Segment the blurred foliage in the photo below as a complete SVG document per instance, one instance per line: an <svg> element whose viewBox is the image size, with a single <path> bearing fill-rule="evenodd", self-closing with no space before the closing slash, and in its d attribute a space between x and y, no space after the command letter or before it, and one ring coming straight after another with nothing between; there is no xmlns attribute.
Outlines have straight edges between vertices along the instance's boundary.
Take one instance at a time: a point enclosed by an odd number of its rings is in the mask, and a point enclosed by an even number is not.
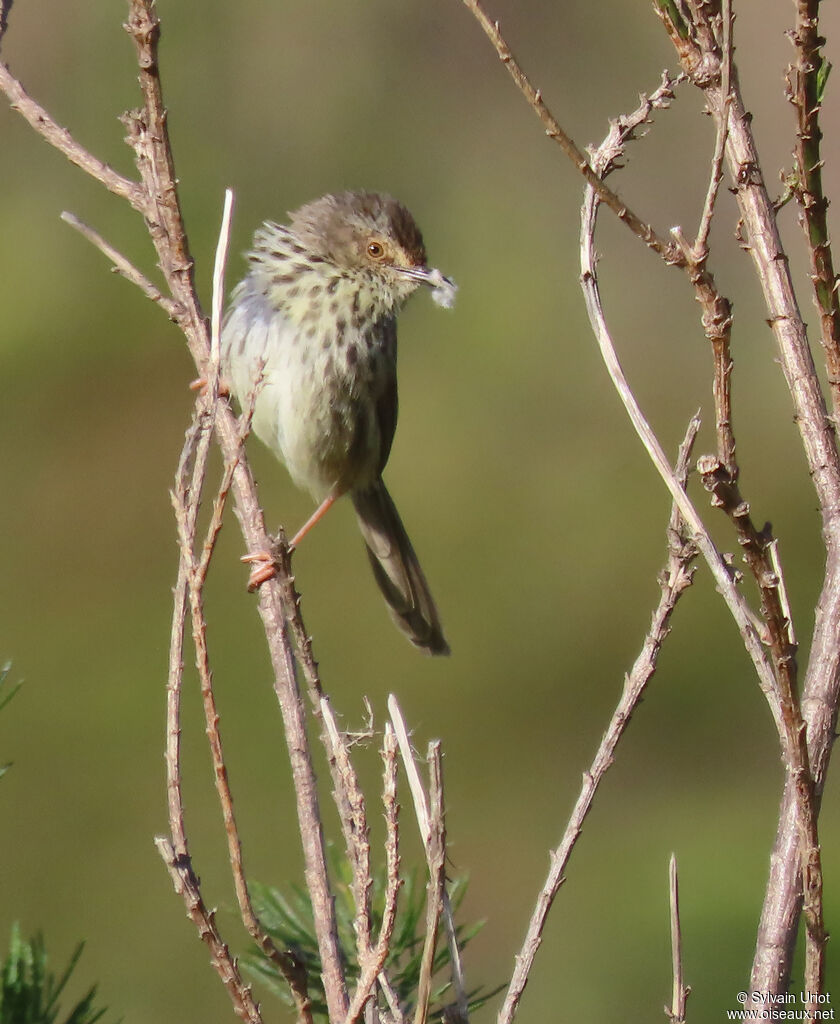
<svg viewBox="0 0 840 1024"><path fill-rule="evenodd" d="M77 947L62 975L58 979L47 969L48 959L42 935L37 935L28 942L21 938L19 927L15 924L12 928L9 952L0 969L0 1024L93 1024L104 1015L105 1009L95 1009L94 1004L97 989L95 985L67 1012L61 1010L59 1000L81 956L84 946L83 942Z"/></svg>
<svg viewBox="0 0 840 1024"><path fill-rule="evenodd" d="M306 889L296 884L281 888L252 883L252 894L258 916L278 948L291 951L306 972L313 1013L327 1020L327 1009L320 968L320 957L314 927L311 899ZM425 931L426 889L415 871L405 877L400 891L398 913L385 969L406 1016L413 1017L419 981ZM356 938L354 930L355 906L351 888L352 868L331 843L328 851L335 888L335 905L339 944L350 985L359 980L361 971L356 956ZM287 984L271 962L256 950L247 957L246 965L252 974L267 983L272 992L291 1008L294 1004ZM373 877L371 918L375 943L382 921L386 881L384 870L377 870ZM433 975L450 970L451 959L444 925L441 919L438 932ZM431 988L429 1020L439 1020L445 1007L444 998L451 990L451 981L447 978ZM447 885L454 915L466 894L467 878L455 878ZM470 926L456 925L457 945L462 952L483 927L483 921ZM490 991L474 990L468 994L470 1012L476 1010L505 986Z"/></svg>
<svg viewBox="0 0 840 1024"><path fill-rule="evenodd" d="M461 286L451 313L418 296L400 319L400 422L386 477L427 574L455 653L445 664L419 658L393 629L369 573L350 509L339 504L295 556L296 584L333 706L352 717L367 693L376 711L394 690L419 743L439 736L446 752L447 823L454 873L471 873L463 914L489 922L468 947L467 980L508 977L548 862L655 605L669 504L609 386L587 326L577 280L580 182L527 108L460 0L242 1L157 2L163 25L161 63L181 196L205 301L225 185L238 193L228 284L235 283L253 227L331 189L364 186L397 194L419 220L433 262ZM0 643L28 684L1 721L3 758L16 764L0 785L0 930L33 919L64 949L86 934L105 1000L135 1021L229 1020L230 1008L152 844L167 821L162 755L168 635L177 552L168 494L193 402L186 384L195 376L175 327L57 217L69 208L155 278L154 254L139 217L71 167L0 102L1 465L5 488L0 510ZM657 675L622 744L568 870L520 1010L519 1022L617 1017L631 1024L656 1019L670 991L667 873L671 850L679 856L686 974L694 1020L717 1020L747 980L783 778L773 724L733 628L703 570L676 612ZM741 486L757 520L774 524L805 662L824 557L815 502L752 267L736 241L733 198L722 189L709 269L735 305L733 384ZM280 719L233 518L225 525L206 600L214 678L249 873L258 878L301 879L302 872ZM604 136L609 118L634 108L675 56L656 14L635 0L582 4L486 0L552 111L582 146ZM34 96L90 149L124 173L135 174L118 115L139 102L123 0L16 2L1 54ZM697 455L714 447L710 359L691 289L604 215L598 240L602 291L626 372L670 453L698 406L705 417ZM629 153L628 165L611 183L662 231L680 223L689 238L702 211L714 139L700 100L687 86ZM736 0L736 55L768 182L791 163L795 123L782 86L794 8L785 0ZM183 726L187 830L209 903L234 902L207 755L200 701L187 673ZM254 444L251 453L269 523L296 528L312 510L270 456ZM821 814L829 929L840 916L840 798L831 772ZM830 78L823 110L826 191L837 194L840 110ZM804 311L811 309L801 230L792 203L780 217ZM838 62L840 4L821 5L827 60ZM721 546L736 547L727 523L706 514ZM840 964L830 956L828 986L840 992ZM248 941L232 923L224 935L235 950ZM828 209L835 239L838 203ZM709 500L692 480L699 508Z"/></svg>

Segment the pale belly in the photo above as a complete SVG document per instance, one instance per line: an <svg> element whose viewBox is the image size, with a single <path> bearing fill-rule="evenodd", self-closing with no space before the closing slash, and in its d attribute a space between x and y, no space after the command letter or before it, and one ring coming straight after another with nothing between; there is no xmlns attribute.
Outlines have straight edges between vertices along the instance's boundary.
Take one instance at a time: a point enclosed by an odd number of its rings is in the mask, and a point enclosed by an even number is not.
<svg viewBox="0 0 840 1024"><path fill-rule="evenodd" d="M345 331L339 345L334 334L325 346L323 336L309 337L267 306L262 298L252 295L240 297L226 323L222 341L223 370L240 405L245 408L253 398L255 384L262 365L262 383L257 390L252 429L284 461L295 483L319 501L329 494L339 495L353 488L364 488L378 478L390 447L396 415L396 371L392 344ZM388 414L387 403L393 402L393 414Z"/></svg>

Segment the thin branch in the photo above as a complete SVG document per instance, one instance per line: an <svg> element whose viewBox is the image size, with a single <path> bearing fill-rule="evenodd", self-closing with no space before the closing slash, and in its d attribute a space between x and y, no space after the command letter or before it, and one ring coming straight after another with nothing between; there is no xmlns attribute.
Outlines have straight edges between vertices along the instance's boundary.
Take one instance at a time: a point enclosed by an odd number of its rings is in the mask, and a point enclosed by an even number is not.
<svg viewBox="0 0 840 1024"><path fill-rule="evenodd" d="M618 744L656 668L660 649L668 632L670 619L677 602L692 581L691 561L696 557L696 550L675 502L668 525L668 559L659 580L662 593L642 649L625 681L621 697L588 771L584 774L582 786L559 846L551 852L549 873L539 895L521 948L515 959L515 969L497 1020L499 1024L511 1024L515 1016L541 941L548 914L564 878L564 873L604 776L614 761ZM680 451L674 473L681 486L686 482L691 451L700 425L699 416L695 415L690 423Z"/></svg>
<svg viewBox="0 0 840 1024"><path fill-rule="evenodd" d="M827 76L828 63L821 51L825 43L819 32L819 0L796 0L796 28L790 35L796 49L796 61L788 72L788 97L796 110L797 123L796 166L794 193L800 208L800 219L806 235L811 266L811 279L820 316L820 333L826 361L835 417L840 416L840 304L827 219L828 199L823 190L820 119L822 94Z"/></svg>
<svg viewBox="0 0 840 1024"><path fill-rule="evenodd" d="M333 769L334 795L345 840L347 858L351 867L353 879L351 884L356 911L354 925L360 959L369 957L371 948L371 893L373 882L371 872L369 830L365 800L343 736L338 728L329 701L324 697L321 702L321 713L328 741L327 750Z"/></svg>
<svg viewBox="0 0 840 1024"><path fill-rule="evenodd" d="M520 91L543 125L547 136L557 142L600 199L650 248L670 264L683 266L685 257L673 243L657 234L653 227L643 221L606 185L599 174L594 170L585 154L574 142L551 113L542 98L541 92L533 86L527 76L514 57L500 30L499 22L492 20L479 0L463 0L464 4L472 13L493 45L501 61L507 69Z"/></svg>
<svg viewBox="0 0 840 1024"><path fill-rule="evenodd" d="M730 383L733 366L730 348L732 321L731 303L720 292L708 267L708 239L723 174L723 163L728 135L728 115L716 119L716 139L709 184L697 236L693 245L689 246L679 229L673 229L672 234L686 257L686 270L702 310L702 325L712 347L714 363L713 393L719 459L734 483L739 476L733 427ZM731 1L723 0L721 7L722 36L721 87L726 113L729 107L733 47Z"/></svg>
<svg viewBox="0 0 840 1024"><path fill-rule="evenodd" d="M749 607L733 581L729 569L683 487L672 470L658 440L641 410L620 365L606 322L600 300L594 246L594 233L598 201L593 191L587 187L582 216L581 245L581 281L590 322L610 376L639 437L687 524L691 537L711 569L715 582L737 625L748 653L755 667L760 685L768 700L778 728L782 733L781 712L777 702L774 670L757 633Z"/></svg>
<svg viewBox="0 0 840 1024"><path fill-rule="evenodd" d="M171 834L176 856L183 859L189 856L185 831L180 766L180 714L183 677L183 654L185 638L185 627L188 608L188 592L190 568L190 554L183 544L179 544L179 563L173 601L173 616L170 634L169 668L168 672L165 757L167 780L167 799ZM207 410L197 405L188 431L176 474L176 484L172 497L175 508L190 509L187 497L190 486L190 470L201 435L207 433ZM178 519L179 536L188 535L196 529L194 522L183 523ZM198 513L196 505L193 510L186 512L187 517Z"/></svg>
<svg viewBox="0 0 840 1024"><path fill-rule="evenodd" d="M207 402L198 403L179 463L173 500L180 513L177 517L181 542L178 573L174 596L167 693L167 730L166 751L167 785L171 839L157 837L156 845L169 870L176 891L182 896L188 914L211 953L211 962L229 993L236 1013L249 1024L262 1024L259 1010L215 924L214 915L207 910L200 892L199 883L191 864L186 836L181 788L180 752L180 712L183 671L183 647L192 557L192 550L183 542L194 534L199 502L190 502L190 495L200 493L210 435L211 416Z"/></svg>
<svg viewBox="0 0 840 1024"><path fill-rule="evenodd" d="M157 837L155 841L158 850L168 869L176 892L180 894L187 907L188 914L209 950L213 967L219 973L232 1001L236 1014L248 1024L262 1024L262 1018L258 1007L254 1000L249 986L244 983L235 960L217 930L214 913L207 910L200 893L198 882L187 858L177 855L171 843L164 837Z"/></svg>
<svg viewBox="0 0 840 1024"><path fill-rule="evenodd" d="M822 977L825 937L821 908L821 872L816 830L818 802L834 736L840 692L840 654L836 639L840 631L840 455L795 295L789 264L779 236L775 206L767 192L753 136L751 119L744 106L734 66L728 95L723 95L720 71L720 50L714 33L714 10L698 3L693 7L691 32L685 33L660 10L683 67L706 96L707 106L715 118L728 120L726 153L743 227L744 247L750 254L765 297L769 323L775 335L781 363L794 406L795 418L820 506L827 552L826 573L819 601L801 705L807 728L807 750L803 750L804 736L792 737L795 723L777 717L780 734L785 735L788 774L757 941L751 981L752 990L773 994L787 990L803 887L807 929L806 954L808 977Z"/></svg>
<svg viewBox="0 0 840 1024"><path fill-rule="evenodd" d="M127 200L134 209L143 214L148 211L145 193L141 185L120 175L109 166L96 158L75 140L67 129L62 128L24 89L20 82L13 76L5 64L0 63L0 89L8 98L11 108L20 114L39 135L58 150L72 163L100 182L112 193Z"/></svg>
<svg viewBox="0 0 840 1024"><path fill-rule="evenodd" d="M235 464L229 464L225 467L198 562L195 555L195 536L181 536L182 550L188 551L190 560L189 583L189 600L192 617L192 630L208 739L214 771L214 778L222 812L234 885L243 922L249 934L266 958L274 964L288 983L294 999L300 1024L312 1024L311 1002L307 990L306 968L291 954L278 949L259 920L253 908L244 870L241 841L238 830L219 725L220 719L213 689L213 680L206 638L206 623L203 606L203 593L210 561L221 526L227 496L231 485ZM189 508L181 508L177 517L180 524L189 521L195 524L196 515ZM200 500L200 490L192 488L188 497L197 514ZM200 467L202 475L206 472L206 456Z"/></svg>
<svg viewBox="0 0 840 1024"><path fill-rule="evenodd" d="M717 122L716 140L709 186L693 251L696 259L704 262L708 252L708 239L723 172L723 163L728 132L728 118L724 117ZM731 0L722 0L721 7L722 33L721 90L728 107L729 100L733 50L732 39L732 23Z"/></svg>
<svg viewBox="0 0 840 1024"><path fill-rule="evenodd" d="M733 424L731 393L731 377L733 366L730 344L733 319L731 303L718 289L713 275L707 266L708 250L690 246L679 228L674 228L671 233L686 256L686 270L696 298L702 309L701 320L705 335L711 344L714 370L713 391L718 458L733 484L737 480L739 473ZM726 138L719 131L718 138Z"/></svg>
<svg viewBox="0 0 840 1024"><path fill-rule="evenodd" d="M163 273L174 297L186 310L179 323L184 331L199 374L206 377L210 349L207 327L195 290L193 267L180 210L158 67L159 22L151 0L132 0L127 27L136 47L144 109L126 116L125 122L152 209L147 221ZM345 1018L348 1002L338 939L335 912L328 876L316 780L306 732L305 715L296 680L293 656L287 632L283 590L272 580L260 588L259 606L274 671L274 685L282 716L292 772L304 859L306 883L311 895L328 1011L334 1021ZM248 550L265 550L269 542L252 475L244 458L233 459L240 445L240 429L227 401L217 403L216 431L225 461L236 462L234 474L235 511L243 530Z"/></svg>
<svg viewBox="0 0 840 1024"><path fill-rule="evenodd" d="M358 1018L378 978L387 998L391 989L382 973L389 952L396 920L398 894L402 884L399 872L399 834L397 794L397 743L391 723L385 723L382 755L384 768L383 802L386 826L385 850L386 854L386 883L381 927L376 946L360 956L361 975L352 996L345 1024L352 1024Z"/></svg>
<svg viewBox="0 0 840 1024"><path fill-rule="evenodd" d="M225 192L225 200L221 225L214 262L213 286L211 316L211 371L214 389L217 394L221 360L221 341L222 319L225 296L225 273L228 256L234 201L234 192L228 188Z"/></svg>
<svg viewBox="0 0 840 1024"><path fill-rule="evenodd" d="M434 836L436 828L443 828L435 824L433 810L427 802L419 772L413 754L410 739L401 710L395 696L391 694L388 698L388 707L402 758L429 867L431 887L437 856L437 841ZM454 921L454 915L448 891L444 885L442 893L442 910L449 948L452 973L452 982L460 1018L465 1022L468 1017L468 1004L464 974ZM430 745L429 758L433 760L432 746ZM430 776L434 768L430 759ZM428 927L425 941L429 942ZM427 909L431 911L431 905L427 903ZM430 800L433 793L430 788Z"/></svg>
<svg viewBox="0 0 840 1024"><path fill-rule="evenodd" d="M377 981L385 997L394 1024L407 1024L408 1020L408 1015L400 1002L398 995L389 980L385 975L381 975Z"/></svg>
<svg viewBox="0 0 840 1024"><path fill-rule="evenodd" d="M179 304L162 294L156 285L152 282L121 253L117 250L92 228L85 224L69 211L63 211L60 218L79 232L108 258L113 264L113 270L137 286L151 300L162 307L171 320L177 320L183 311Z"/></svg>
<svg viewBox="0 0 840 1024"><path fill-rule="evenodd" d="M216 786L222 812L234 885L244 926L263 954L274 964L288 983L294 999L300 1024L312 1024L311 1002L308 995L306 969L293 955L278 949L255 913L245 875L241 844L219 727L220 719L213 689L213 681L206 636L203 593L211 560L222 524L225 507L236 467L243 456L247 429L241 434L239 448L226 461L199 556L196 552L196 530L203 486L206 477L209 440L209 429L200 437L207 442L200 445L194 461L192 487L176 489L176 519L178 523L182 556L189 564L188 590L196 665L198 672ZM211 374L206 394L197 398L197 409L209 410L208 422L215 420L220 397L220 372L218 337L221 305L224 292L224 270L229 242L233 199L231 191L227 189L213 276L214 342L209 368ZM247 428L253 413L252 402L244 413Z"/></svg>
<svg viewBox="0 0 840 1024"><path fill-rule="evenodd" d="M672 853L669 865L669 900L671 925L672 971L673 983L671 1005L665 1007L665 1013L673 1024L684 1024L686 1017L686 1002L691 990L684 983L682 956L682 943L679 904L678 875L676 857Z"/></svg>

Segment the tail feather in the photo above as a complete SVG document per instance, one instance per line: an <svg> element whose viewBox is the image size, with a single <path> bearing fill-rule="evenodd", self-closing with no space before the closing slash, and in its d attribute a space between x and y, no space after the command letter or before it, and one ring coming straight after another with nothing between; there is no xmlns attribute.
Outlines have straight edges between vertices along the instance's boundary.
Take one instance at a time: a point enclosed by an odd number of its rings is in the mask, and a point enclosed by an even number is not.
<svg viewBox="0 0 840 1024"><path fill-rule="evenodd" d="M444 636L436 607L415 552L391 498L381 478L371 488L350 492L375 578L383 594L395 623L414 645L426 653L434 655L448 655L450 650Z"/></svg>

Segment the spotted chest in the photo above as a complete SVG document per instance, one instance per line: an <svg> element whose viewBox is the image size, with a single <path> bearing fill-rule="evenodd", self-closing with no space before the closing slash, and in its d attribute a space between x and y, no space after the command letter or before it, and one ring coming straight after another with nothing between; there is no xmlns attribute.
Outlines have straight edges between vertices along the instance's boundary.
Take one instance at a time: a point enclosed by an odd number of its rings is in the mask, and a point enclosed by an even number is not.
<svg viewBox="0 0 840 1024"><path fill-rule="evenodd" d="M371 484L381 473L389 453L397 418L396 353L396 317L382 314L374 320L358 282L355 289L339 277L307 282L298 275L294 283L246 278L234 298L223 335L223 357L235 396L245 406L262 368L262 382L255 398L253 431L280 455L294 480L318 498Z"/></svg>

